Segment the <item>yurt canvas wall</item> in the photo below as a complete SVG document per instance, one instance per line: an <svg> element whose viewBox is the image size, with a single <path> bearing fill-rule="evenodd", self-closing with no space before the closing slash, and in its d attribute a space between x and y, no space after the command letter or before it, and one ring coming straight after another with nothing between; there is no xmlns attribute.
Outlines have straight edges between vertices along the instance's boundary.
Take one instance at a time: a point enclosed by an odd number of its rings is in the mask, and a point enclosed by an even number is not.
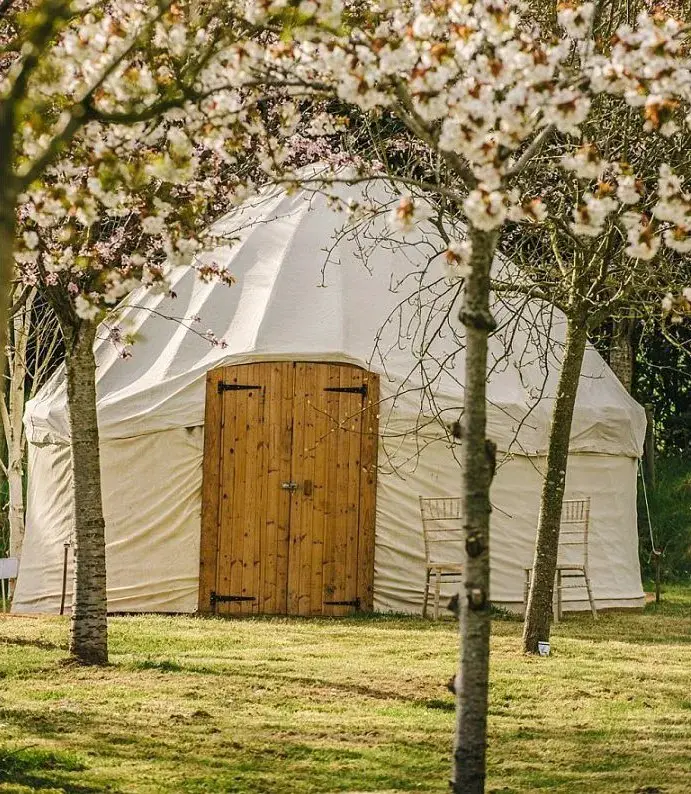
<svg viewBox="0 0 691 794"><path fill-rule="evenodd" d="M374 565L374 609L414 612L421 610L424 563L418 496L456 495L461 473L443 422L457 418L463 406L463 348L452 315L446 322L449 288L428 251L436 245L431 232L414 246L379 239L375 226L362 235L335 233L345 222L320 196L272 192L230 214L223 222L227 230L238 230L239 242L214 252L238 279L233 287L200 282L192 269L180 268L171 275L175 298L143 292L133 295L121 323L139 335L131 359L122 360L107 340L97 343L99 408L110 611L194 612L198 609L206 373L221 366L254 362L326 362L355 366L378 375L380 388ZM518 319L510 319L514 306L495 304L501 328L491 341L488 433L503 454L492 490L492 601L518 609L522 603L523 567L531 561L552 402L564 330L564 318L540 305L527 305ZM641 606L643 599L637 553L636 508L636 467L644 432L644 414L592 348L587 349L571 440L567 496L592 498L590 554L594 594L599 607ZM68 431L63 377L60 371L29 405L25 420L29 441L27 530L13 610L57 612L61 597L63 545L72 535ZM213 347L202 337L206 327L227 341L227 348ZM438 319L439 334L422 355L424 337ZM565 608L581 608L584 596L577 595Z"/></svg>

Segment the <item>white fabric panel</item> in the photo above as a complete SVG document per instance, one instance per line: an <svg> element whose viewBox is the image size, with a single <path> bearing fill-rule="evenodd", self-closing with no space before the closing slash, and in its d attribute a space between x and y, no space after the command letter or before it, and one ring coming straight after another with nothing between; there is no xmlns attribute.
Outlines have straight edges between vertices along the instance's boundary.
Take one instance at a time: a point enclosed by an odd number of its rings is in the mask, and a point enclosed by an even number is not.
<svg viewBox="0 0 691 794"><path fill-rule="evenodd" d="M104 501L107 527L108 602L110 611L195 612L197 604L202 463L201 428L175 430L103 444ZM394 450L388 442L380 448L381 473L378 480L375 564L375 609L383 611L420 612L425 560L417 496L438 496L459 493L460 467L444 441L429 444L419 455L412 436ZM621 456L575 455L570 458L567 497L592 497L591 568L594 593L599 606L640 606L643 602L638 561L635 507L636 461ZM64 539L69 538L72 521L68 447L57 445L31 446L29 460L30 485L27 508L27 536L13 609L18 612L55 612L59 609ZM539 501L541 459L514 456L500 466L492 491L491 598L496 603L519 609L522 601L523 567L531 562ZM566 609L582 607L583 592L566 598ZM71 590L71 566L67 603Z"/></svg>
<svg viewBox="0 0 691 794"><path fill-rule="evenodd" d="M196 610L198 592L203 428L184 428L122 441L106 441L101 446L107 562L108 606L111 612L143 611L192 612ZM27 504L27 532L13 605L15 612L57 612L59 608L63 565L63 543L70 537L72 525L72 500L69 447L57 445L38 446L29 444L29 490ZM72 579L72 555L70 551L66 605L71 605Z"/></svg>
<svg viewBox="0 0 691 794"><path fill-rule="evenodd" d="M102 439L131 437L178 427L203 425L205 372L219 364L268 359L304 359L354 363L382 374L389 396L401 391L394 405L382 406L392 417L416 420L421 406L420 387L423 381L434 380L435 408L447 419L456 418L463 401L462 377L464 360L462 331L452 322L418 362L428 323L435 327L446 312L447 292L437 264L429 265L430 247L440 243L431 230L419 244L376 244L363 261L361 235L333 237L346 218L330 209L322 196L277 194L238 209L219 224L228 230L239 229L240 242L208 255L226 263L237 279L236 286L200 282L193 269L179 268L172 277L176 299L140 290L132 295L123 318L124 329L139 334L133 358L122 361L106 338L97 343L99 418ZM534 302L523 308L519 321L507 322L515 308L496 301L494 309L501 328L490 340L489 431L501 448L528 454L542 454L547 450L549 422L565 327L564 317ZM587 349L572 431L572 451L640 456L645 425L644 410L633 401L594 349ZM64 441L69 438L63 370L28 404L25 421L30 441ZM228 342L228 348L212 348L198 333L209 328ZM439 373L440 360L446 360L445 372Z"/></svg>
<svg viewBox="0 0 691 794"><path fill-rule="evenodd" d="M27 464L26 528L19 573L15 588L12 606L12 612L59 612L62 584L63 558L63 544L71 539L73 521L72 506L70 447L63 444L36 445L28 443ZM67 590L71 591L72 584L70 563Z"/></svg>
<svg viewBox="0 0 691 794"><path fill-rule="evenodd" d="M377 534L375 556L375 609L383 611L420 612L422 604L425 573L423 544L418 496L437 497L460 493L461 468L442 441L426 448L408 467L399 466L398 474L380 477L377 494ZM636 460L619 456L583 454L570 456L565 498L591 497L591 520L589 546L591 580L596 601L600 607L625 606L642 606L644 596L641 585L636 517ZM497 605L518 609L522 607L524 568L531 566L539 509L541 475L546 459L513 456L500 465L492 489L491 546L491 600ZM585 589L565 592L565 610L587 607ZM453 584L441 588L446 599L454 592ZM412 458L415 454L410 440L408 452Z"/></svg>

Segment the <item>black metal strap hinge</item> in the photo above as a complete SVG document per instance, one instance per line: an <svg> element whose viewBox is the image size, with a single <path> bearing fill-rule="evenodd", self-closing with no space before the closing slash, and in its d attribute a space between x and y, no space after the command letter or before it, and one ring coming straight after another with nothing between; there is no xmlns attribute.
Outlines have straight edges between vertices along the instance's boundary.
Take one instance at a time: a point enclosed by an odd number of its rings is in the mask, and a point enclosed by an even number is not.
<svg viewBox="0 0 691 794"><path fill-rule="evenodd" d="M360 386L346 387L327 387L323 390L329 392L348 393L359 393L362 397L366 397L368 392L367 385L368 384L364 383Z"/></svg>
<svg viewBox="0 0 691 794"><path fill-rule="evenodd" d="M253 390L259 390L263 387L259 385L231 384L220 381L218 384L218 393L220 394L226 391Z"/></svg>
<svg viewBox="0 0 691 794"><path fill-rule="evenodd" d="M210 601L212 607L219 603L240 602L256 601L256 597L250 596L226 595L221 595L211 590Z"/></svg>
<svg viewBox="0 0 691 794"><path fill-rule="evenodd" d="M357 610L359 610L361 606L361 601L359 597L353 600L341 601L324 601L323 603L324 605L343 606L349 606L353 607Z"/></svg>

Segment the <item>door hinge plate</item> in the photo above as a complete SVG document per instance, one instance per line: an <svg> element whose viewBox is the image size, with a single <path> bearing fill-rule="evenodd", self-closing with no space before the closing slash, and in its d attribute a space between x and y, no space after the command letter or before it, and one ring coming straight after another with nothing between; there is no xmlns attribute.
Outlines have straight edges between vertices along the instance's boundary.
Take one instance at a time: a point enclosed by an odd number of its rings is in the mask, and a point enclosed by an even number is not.
<svg viewBox="0 0 691 794"><path fill-rule="evenodd" d="M361 606L361 600L359 597L352 600L338 601L324 601L323 603L324 605L343 606L348 606L353 607L357 610L359 610Z"/></svg>
<svg viewBox="0 0 691 794"><path fill-rule="evenodd" d="M211 606L214 607L219 603L244 602L256 601L256 597L251 596L227 595L222 595L211 590L210 599Z"/></svg>
<svg viewBox="0 0 691 794"><path fill-rule="evenodd" d="M218 384L218 393L221 394L226 391L256 390L261 390L262 386L258 385L232 384L219 381Z"/></svg>
<svg viewBox="0 0 691 794"><path fill-rule="evenodd" d="M345 387L325 387L324 391L328 392L345 393L355 393L359 394L363 397L366 397L368 392L366 383L359 386Z"/></svg>

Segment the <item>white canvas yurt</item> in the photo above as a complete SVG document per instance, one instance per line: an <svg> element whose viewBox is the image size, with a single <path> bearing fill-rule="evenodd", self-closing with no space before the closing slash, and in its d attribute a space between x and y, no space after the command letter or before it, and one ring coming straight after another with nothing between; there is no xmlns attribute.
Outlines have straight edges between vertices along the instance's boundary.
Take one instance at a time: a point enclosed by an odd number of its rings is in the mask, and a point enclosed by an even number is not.
<svg viewBox="0 0 691 794"><path fill-rule="evenodd" d="M391 238L378 218L356 234L344 227L347 215L318 193L285 193L273 190L231 212L216 228L235 239L211 255L226 264L237 280L234 286L202 282L192 268L179 268L172 273L173 296L141 291L131 296L119 322L125 331L137 333L132 357L124 361L107 338L97 343L98 401L107 543L108 605L111 612L176 612L348 614L358 607L415 613L421 610L425 572L419 497L457 496L461 480L457 451L444 426L463 411L463 337L454 316L455 289L442 275L434 231L423 229L412 245ZM522 608L524 567L531 564L551 412L565 323L557 312L534 302L515 307L496 301L499 329L490 342L488 435L498 444L500 463L491 493L491 600L516 611ZM636 473L645 427L644 411L629 396L594 349L586 352L573 425L566 497L591 499L589 550L591 582L598 608L639 607L644 603L637 552ZM13 608L17 612L56 612L60 607L64 558L70 569L72 518L69 437L63 374L60 370L28 406L25 421L29 444L27 527ZM564 608L587 608L586 591L573 590ZM228 345L212 346L204 336L208 327ZM364 200L359 190L344 187L345 198Z"/></svg>

